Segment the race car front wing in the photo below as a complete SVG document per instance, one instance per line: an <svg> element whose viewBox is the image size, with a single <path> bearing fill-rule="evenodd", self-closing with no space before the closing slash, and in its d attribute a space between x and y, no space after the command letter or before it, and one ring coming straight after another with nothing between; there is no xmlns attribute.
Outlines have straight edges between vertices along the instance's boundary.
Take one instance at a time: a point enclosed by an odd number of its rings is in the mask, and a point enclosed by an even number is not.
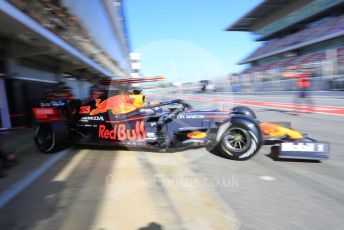
<svg viewBox="0 0 344 230"><path fill-rule="evenodd" d="M293 159L299 159L320 160L324 160L329 158L329 144L327 143L321 142L311 141L308 139L304 139L306 140L302 140L294 142L284 142L280 144L279 152L278 154L278 158Z"/></svg>
<svg viewBox="0 0 344 230"><path fill-rule="evenodd" d="M319 142L296 130L291 128L290 123L286 122L260 122L260 128L264 135L264 143L267 145L278 145L277 155L275 150L271 153L274 158L296 159L315 160L324 160L329 158L329 144L324 142Z"/></svg>

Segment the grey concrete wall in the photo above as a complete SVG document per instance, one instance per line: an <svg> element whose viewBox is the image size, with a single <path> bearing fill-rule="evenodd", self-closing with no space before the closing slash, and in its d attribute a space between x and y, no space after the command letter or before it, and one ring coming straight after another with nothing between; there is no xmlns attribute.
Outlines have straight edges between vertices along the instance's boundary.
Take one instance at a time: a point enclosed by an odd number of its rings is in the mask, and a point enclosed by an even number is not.
<svg viewBox="0 0 344 230"><path fill-rule="evenodd" d="M42 81L53 82L57 82L58 80L58 76L57 72L47 70L43 70L43 69L47 69L45 65L38 66L42 68L36 68L22 65L18 59L12 58L7 58L6 60L6 64L7 74L9 78L13 78L22 79Z"/></svg>
<svg viewBox="0 0 344 230"><path fill-rule="evenodd" d="M53 69L49 71L47 66L42 64L41 66L37 63L35 67L25 66L21 65L21 62L13 58L8 58L7 60L8 78L27 80L32 80L36 81L56 83L60 81L64 81L72 90L75 97L80 99L84 99L88 97L89 88L91 84L85 80L81 80L74 78L67 78L62 75L57 71Z"/></svg>

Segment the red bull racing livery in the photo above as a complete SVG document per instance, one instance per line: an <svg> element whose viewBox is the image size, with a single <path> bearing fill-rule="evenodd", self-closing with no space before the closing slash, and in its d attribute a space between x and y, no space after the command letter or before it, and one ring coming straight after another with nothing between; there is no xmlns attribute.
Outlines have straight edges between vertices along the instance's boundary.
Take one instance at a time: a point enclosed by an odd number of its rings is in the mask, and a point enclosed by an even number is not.
<svg viewBox="0 0 344 230"><path fill-rule="evenodd" d="M96 99L83 104L78 100L63 101L46 103L40 108L34 108L33 110L37 123L34 133L34 140L41 151L47 153L57 151L71 144L83 144L117 146L123 146L129 148L139 148L152 149L164 152L199 147L206 147L211 151L215 151L230 159L237 160L246 160L255 155L263 144L270 144L279 146L278 157L310 159L326 159L328 155L328 144L316 141L290 128L287 123L259 122L251 109L243 106L238 106L229 111L209 110L193 110L189 104L180 99L150 104L145 104L145 95L139 94L114 95L104 99Z"/></svg>

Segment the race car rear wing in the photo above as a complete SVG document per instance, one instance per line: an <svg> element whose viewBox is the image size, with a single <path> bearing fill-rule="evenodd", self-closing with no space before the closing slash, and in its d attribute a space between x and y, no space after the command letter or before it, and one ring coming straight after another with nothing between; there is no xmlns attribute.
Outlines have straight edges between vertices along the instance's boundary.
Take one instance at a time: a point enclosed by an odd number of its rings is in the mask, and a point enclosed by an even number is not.
<svg viewBox="0 0 344 230"><path fill-rule="evenodd" d="M161 81L165 79L163 76L155 76L157 77L153 77L137 78L126 78L118 79L104 80L100 82L101 84L106 85L113 85L115 86L121 84L126 84L124 85L138 83L152 82L156 82Z"/></svg>
<svg viewBox="0 0 344 230"><path fill-rule="evenodd" d="M56 121L61 120L62 111L54 108L43 107L45 108L33 108L33 114L36 120L40 122L45 122Z"/></svg>

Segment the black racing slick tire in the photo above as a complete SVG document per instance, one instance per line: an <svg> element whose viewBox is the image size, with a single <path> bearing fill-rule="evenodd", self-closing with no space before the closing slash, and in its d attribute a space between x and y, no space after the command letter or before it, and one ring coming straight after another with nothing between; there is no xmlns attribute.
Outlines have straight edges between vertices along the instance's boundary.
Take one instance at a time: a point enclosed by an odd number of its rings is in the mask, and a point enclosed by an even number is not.
<svg viewBox="0 0 344 230"><path fill-rule="evenodd" d="M37 125L34 131L34 137L35 143L39 150L44 153L53 153L63 149L67 147L69 143L69 129L67 125L63 122L58 121L54 122L53 122L41 124Z"/></svg>
<svg viewBox="0 0 344 230"><path fill-rule="evenodd" d="M262 137L261 132L258 125L254 120L250 119L243 119L237 118L228 123L225 131L221 135L217 144L216 149L220 152L223 157L233 160L237 160L241 161L249 159L256 154L262 145Z"/></svg>
<svg viewBox="0 0 344 230"><path fill-rule="evenodd" d="M251 108L244 106L237 106L232 108L232 113L234 114L238 114L245 115L253 119L257 119L257 117L255 113Z"/></svg>

